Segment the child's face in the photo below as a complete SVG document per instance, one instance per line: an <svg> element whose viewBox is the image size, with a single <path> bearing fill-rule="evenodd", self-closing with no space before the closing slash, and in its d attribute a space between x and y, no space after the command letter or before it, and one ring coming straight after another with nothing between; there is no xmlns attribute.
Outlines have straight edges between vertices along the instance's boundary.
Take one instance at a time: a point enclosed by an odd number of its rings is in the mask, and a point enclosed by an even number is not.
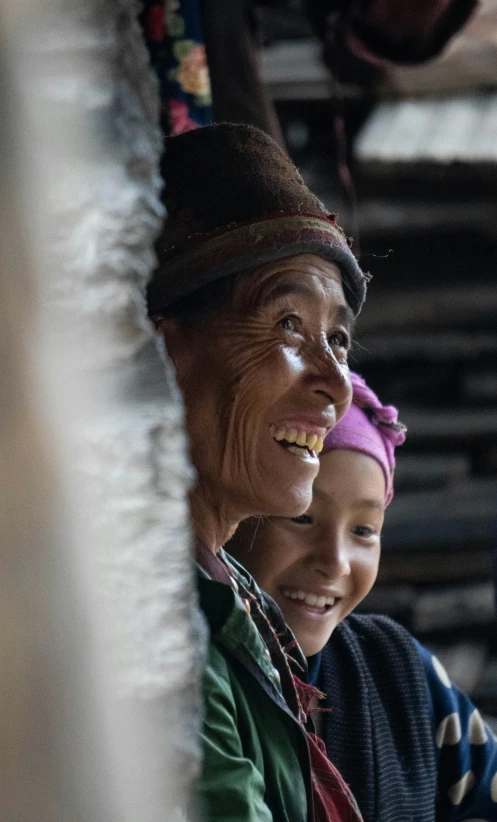
<svg viewBox="0 0 497 822"><path fill-rule="evenodd" d="M370 591L376 579L380 555L380 536L384 517L385 479L380 465L372 458L360 452L335 449L321 458L319 474L314 483L312 504L305 514L295 519L271 518L254 526L253 521L242 525L236 538L233 553L254 577L261 588L271 595L280 606L304 653L309 656L321 650L340 621L352 611Z"/></svg>

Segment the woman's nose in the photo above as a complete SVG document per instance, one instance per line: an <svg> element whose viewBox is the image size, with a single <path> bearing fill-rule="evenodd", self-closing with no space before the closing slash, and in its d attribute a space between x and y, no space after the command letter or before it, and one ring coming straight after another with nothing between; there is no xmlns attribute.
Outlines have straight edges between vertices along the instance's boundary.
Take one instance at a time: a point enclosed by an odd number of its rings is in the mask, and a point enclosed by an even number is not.
<svg viewBox="0 0 497 822"><path fill-rule="evenodd" d="M327 340L321 340L313 345L310 352L309 361L311 373L312 389L315 393L323 396L335 407L340 416L344 414L350 405L352 397L352 389L349 370L346 361L339 362L333 350L328 345Z"/></svg>

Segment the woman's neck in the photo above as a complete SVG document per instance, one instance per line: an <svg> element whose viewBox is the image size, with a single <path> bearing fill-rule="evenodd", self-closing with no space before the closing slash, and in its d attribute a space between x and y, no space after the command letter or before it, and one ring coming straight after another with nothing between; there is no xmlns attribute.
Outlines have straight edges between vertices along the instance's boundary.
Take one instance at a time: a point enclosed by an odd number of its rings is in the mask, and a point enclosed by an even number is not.
<svg viewBox="0 0 497 822"><path fill-rule="evenodd" d="M237 528L240 518L229 511L226 505L213 498L212 493L208 494L198 485L190 492L189 499L193 529L196 536L205 546L215 554L230 538Z"/></svg>

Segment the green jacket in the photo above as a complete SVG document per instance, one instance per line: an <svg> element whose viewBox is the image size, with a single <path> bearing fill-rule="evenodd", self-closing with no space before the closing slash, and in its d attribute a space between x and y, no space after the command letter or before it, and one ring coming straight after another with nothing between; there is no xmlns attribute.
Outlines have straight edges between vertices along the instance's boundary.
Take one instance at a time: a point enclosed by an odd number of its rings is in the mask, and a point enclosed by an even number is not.
<svg viewBox="0 0 497 822"><path fill-rule="evenodd" d="M311 822L314 817L312 802L310 760L308 745L303 726L288 707L282 693L278 671L273 666L268 649L240 596L229 587L213 580L199 566L198 579L200 605L207 619L211 631L203 687L205 711L203 731L203 769L197 785L197 797L203 822ZM230 560L233 575L256 595L267 613L270 608L252 579L235 562ZM299 664L305 667L305 658L297 651Z"/></svg>

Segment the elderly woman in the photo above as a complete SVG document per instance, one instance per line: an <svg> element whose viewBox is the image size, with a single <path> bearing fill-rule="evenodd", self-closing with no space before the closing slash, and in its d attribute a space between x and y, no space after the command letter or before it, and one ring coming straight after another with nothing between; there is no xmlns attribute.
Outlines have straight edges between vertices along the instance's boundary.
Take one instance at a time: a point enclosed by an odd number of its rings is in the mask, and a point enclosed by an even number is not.
<svg viewBox="0 0 497 822"><path fill-rule="evenodd" d="M350 406L351 390L347 359L353 322L365 297L365 280L335 219L309 191L290 160L267 135L250 126L219 124L169 139L165 156L166 202L169 218L159 245L160 265L148 290L149 310L173 360L186 407L186 423L198 480L191 494L192 521L195 530L200 602L211 631L204 681L203 771L198 782L198 801L205 820L301 822L308 820L358 820L360 816L350 791L305 728L306 714L290 664L302 672L306 661L297 650L288 658L287 647L295 644L276 609L263 596L251 578L229 561L222 548L241 520L253 516L298 516L308 508L324 439Z"/></svg>

